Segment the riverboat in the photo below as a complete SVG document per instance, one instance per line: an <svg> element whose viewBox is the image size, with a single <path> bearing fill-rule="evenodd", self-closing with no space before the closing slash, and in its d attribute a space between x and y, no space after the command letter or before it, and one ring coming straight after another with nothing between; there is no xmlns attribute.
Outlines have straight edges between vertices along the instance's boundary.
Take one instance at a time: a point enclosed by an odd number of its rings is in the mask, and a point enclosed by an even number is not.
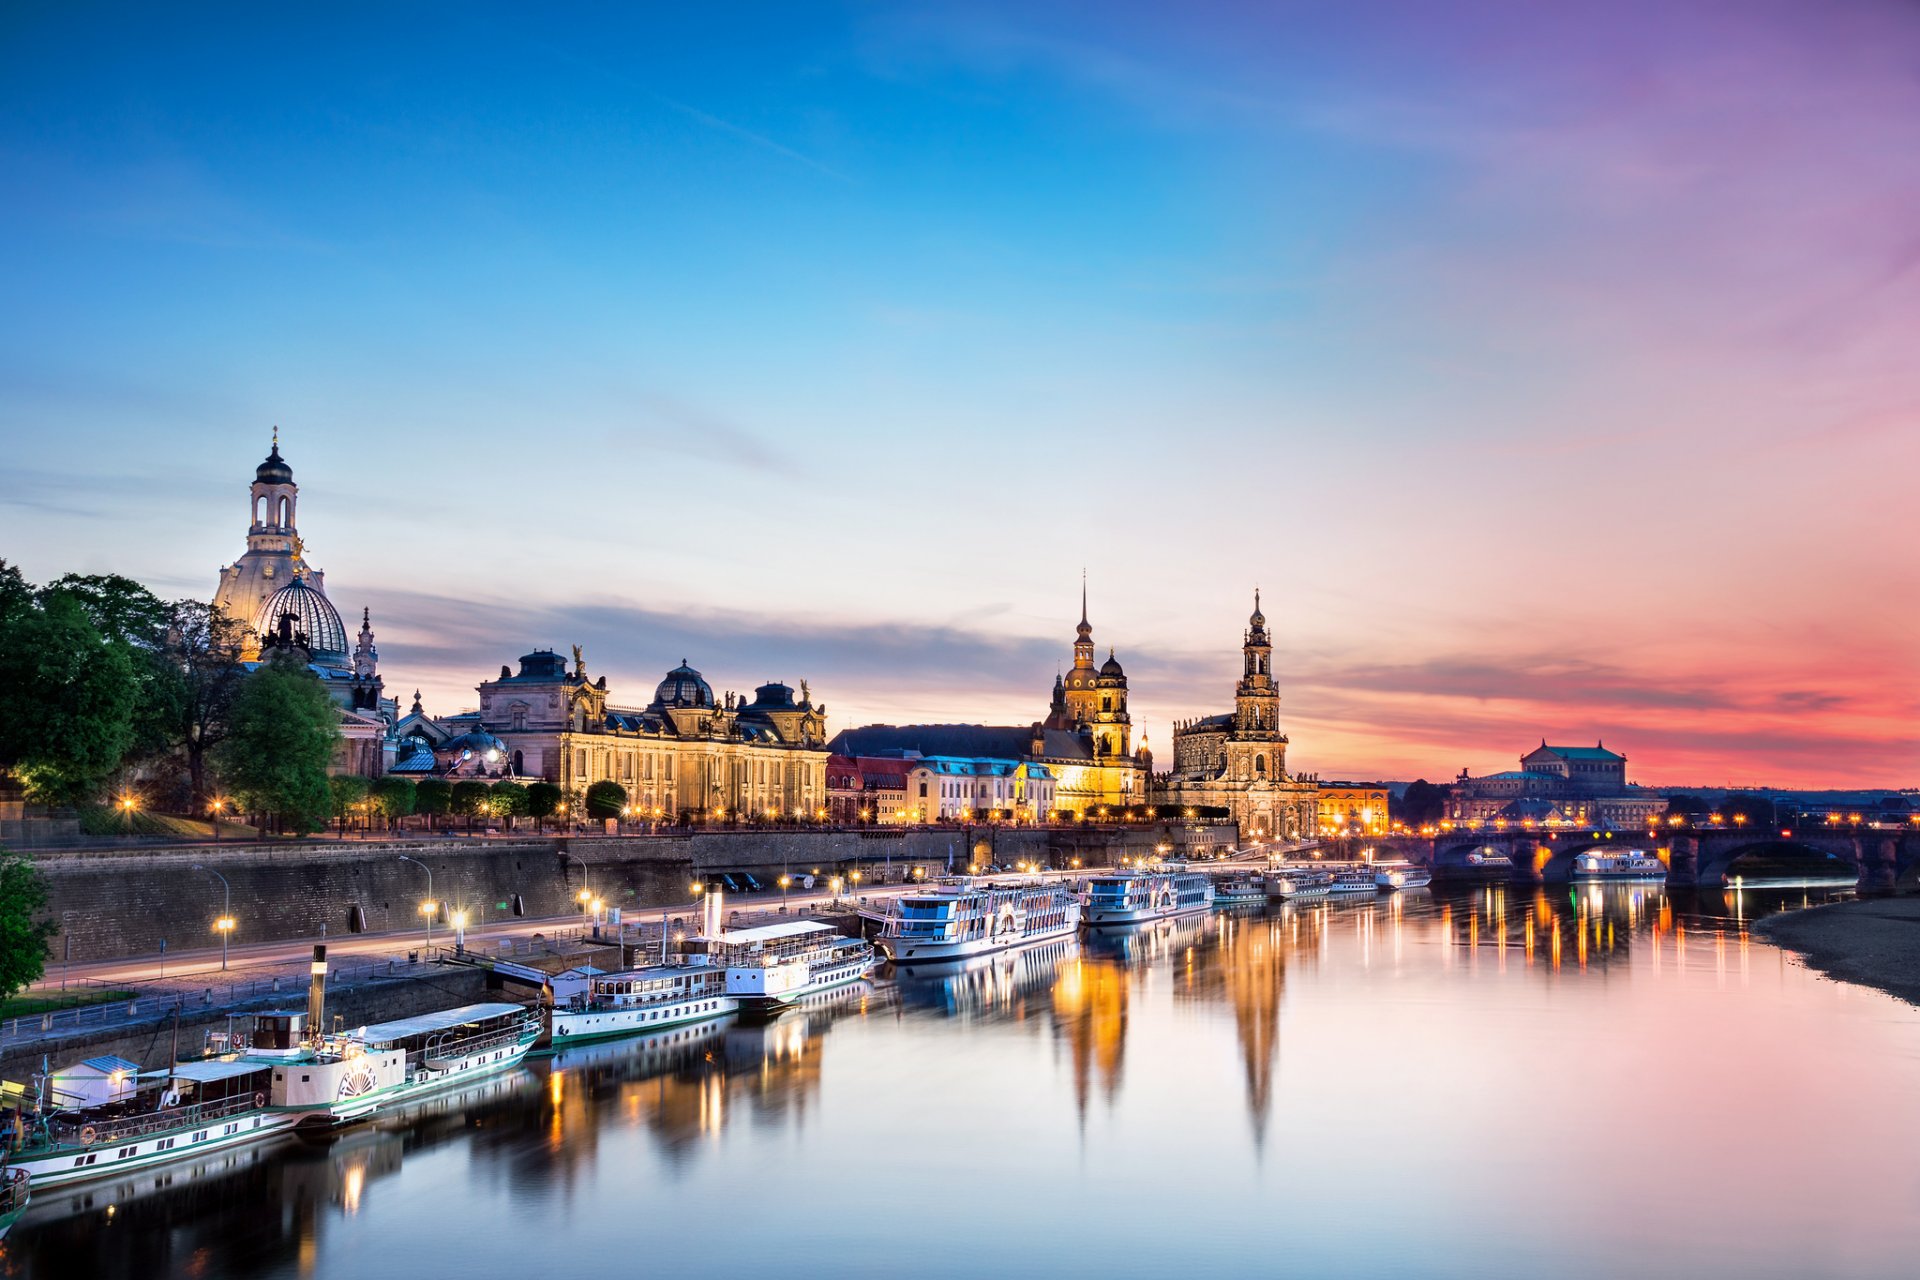
<svg viewBox="0 0 1920 1280"><path fill-rule="evenodd" d="M1215 892L1211 878L1202 873L1139 871L1097 875L1086 880L1084 919L1092 926L1141 923L1210 910L1214 904Z"/></svg>
<svg viewBox="0 0 1920 1280"><path fill-rule="evenodd" d="M549 1014L551 1047L556 1051L565 1044L661 1029L723 1016L738 1011L740 1002L727 992L726 972L707 965L666 964L592 976L588 989L554 1005Z"/></svg>
<svg viewBox="0 0 1920 1280"><path fill-rule="evenodd" d="M0 1240L4 1240L14 1224L26 1211L30 1198L31 1173L21 1168L9 1168L0 1163Z"/></svg>
<svg viewBox="0 0 1920 1280"><path fill-rule="evenodd" d="M10 1156L16 1169L29 1175L35 1189L123 1174L267 1139L291 1130L301 1117L272 1105L274 1064L262 1060L197 1061L143 1073L122 1058L93 1058L69 1071L42 1078L39 1103L20 1118L25 1142ZM62 1084L84 1080L84 1093L77 1097Z"/></svg>
<svg viewBox="0 0 1920 1280"><path fill-rule="evenodd" d="M1259 875L1250 872L1230 874L1214 881L1215 906L1243 905L1264 902L1267 888Z"/></svg>
<svg viewBox="0 0 1920 1280"><path fill-rule="evenodd" d="M1370 866L1341 868L1335 871L1327 892L1336 895L1373 894L1378 892L1374 869Z"/></svg>
<svg viewBox="0 0 1920 1280"><path fill-rule="evenodd" d="M1375 871L1375 884L1378 889L1390 892L1425 887L1433 881L1431 871L1427 867L1410 864L1397 864L1377 867Z"/></svg>
<svg viewBox="0 0 1920 1280"><path fill-rule="evenodd" d="M1577 854L1572 861L1571 878L1578 881L1664 882L1667 876L1667 867L1659 858L1634 851L1616 852L1590 851Z"/></svg>
<svg viewBox="0 0 1920 1280"><path fill-rule="evenodd" d="M1329 892L1334 878L1330 871L1309 867L1285 867L1269 871L1265 878L1265 887L1268 898L1288 900L1323 897Z"/></svg>
<svg viewBox="0 0 1920 1280"><path fill-rule="evenodd" d="M718 931L687 941L689 957L705 956L705 963L725 971L725 991L743 1009L766 1010L786 1007L807 996L865 978L877 962L871 943L842 935L827 926L811 921L793 921L740 930Z"/></svg>
<svg viewBox="0 0 1920 1280"><path fill-rule="evenodd" d="M963 881L906 892L892 899L876 943L895 964L943 962L966 959L1073 935L1080 924L1081 908L1073 894L1059 883L1031 882L984 884Z"/></svg>
<svg viewBox="0 0 1920 1280"><path fill-rule="evenodd" d="M452 1085L509 1069L522 1061L543 1031L540 1016L515 1002L471 1004L308 1038L303 1025L307 1014L283 1012L254 1015L251 1034L210 1033L209 1048L231 1065L265 1068L270 1074L268 1088L273 1109L306 1126L326 1126L353 1122Z"/></svg>

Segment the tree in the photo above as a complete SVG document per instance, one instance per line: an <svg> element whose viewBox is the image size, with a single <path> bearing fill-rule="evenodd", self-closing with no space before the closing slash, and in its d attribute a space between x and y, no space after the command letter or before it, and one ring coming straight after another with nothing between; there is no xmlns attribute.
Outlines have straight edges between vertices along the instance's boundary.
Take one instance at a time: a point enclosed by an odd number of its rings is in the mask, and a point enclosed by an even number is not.
<svg viewBox="0 0 1920 1280"><path fill-rule="evenodd" d="M1776 809L1774 801L1767 797L1740 793L1726 795L1718 809L1728 823L1770 827L1776 822Z"/></svg>
<svg viewBox="0 0 1920 1280"><path fill-rule="evenodd" d="M120 647L127 655L135 690L128 755L139 760L155 756L170 748L180 692L179 681L163 649L172 623L172 608L138 582L117 574L83 576L68 574L46 585L40 593L43 603L58 598L74 602L105 641Z"/></svg>
<svg viewBox="0 0 1920 1280"><path fill-rule="evenodd" d="M495 815L513 817L524 816L529 813L530 798L527 787L513 781L499 781L491 787L491 808Z"/></svg>
<svg viewBox="0 0 1920 1280"><path fill-rule="evenodd" d="M588 787L585 797L585 803L588 814L593 817L602 819L620 817L627 804L628 798L626 790L619 784L610 780L601 780Z"/></svg>
<svg viewBox="0 0 1920 1280"><path fill-rule="evenodd" d="M56 928L52 920L33 918L45 905L46 895L44 881L30 862L0 846L0 1002L40 979L48 953L48 941Z"/></svg>
<svg viewBox="0 0 1920 1280"><path fill-rule="evenodd" d="M318 678L295 658L278 655L254 671L242 683L233 700L228 732L216 755L216 764L244 810L276 815L283 828L304 834L321 828L333 810L328 775L339 731L335 706Z"/></svg>
<svg viewBox="0 0 1920 1280"><path fill-rule="evenodd" d="M11 769L37 803L76 804L94 797L131 747L137 688L127 647L103 637L74 595L56 592L36 601L26 594L19 572L0 563L0 768Z"/></svg>
<svg viewBox="0 0 1920 1280"><path fill-rule="evenodd" d="M226 737L233 701L247 673L239 658L245 628L219 608L195 601L175 602L163 651L175 690L171 703L170 739L183 756L194 802L202 806L212 797L207 767L211 755Z"/></svg>
<svg viewBox="0 0 1920 1280"><path fill-rule="evenodd" d="M415 812L417 805L417 786L412 779L396 775L388 775L377 780L372 786L370 800L390 825L396 820L408 816Z"/></svg>
<svg viewBox="0 0 1920 1280"><path fill-rule="evenodd" d="M528 812L536 821L536 831L541 822L555 813L561 804L564 794L557 785L544 781L537 781L528 785Z"/></svg>
<svg viewBox="0 0 1920 1280"><path fill-rule="evenodd" d="M1401 797L1391 805L1395 819L1411 829L1440 821L1445 815L1445 804L1449 789L1428 782L1423 778L1409 783Z"/></svg>
<svg viewBox="0 0 1920 1280"><path fill-rule="evenodd" d="M443 816L451 811L452 797L452 785L443 779L430 777L419 780L416 790L416 811L430 817Z"/></svg>
<svg viewBox="0 0 1920 1280"><path fill-rule="evenodd" d="M451 790L451 809L453 813L469 818L468 829L472 828L472 817L489 812L490 788L488 784L476 780L466 779L454 783Z"/></svg>
<svg viewBox="0 0 1920 1280"><path fill-rule="evenodd" d="M1708 814L1712 808L1698 796L1685 793L1674 793L1666 797L1670 813L1691 817Z"/></svg>
<svg viewBox="0 0 1920 1280"><path fill-rule="evenodd" d="M332 815L340 825L343 832L347 821L355 811L365 805L370 793L369 779L356 775L335 775L328 780Z"/></svg>

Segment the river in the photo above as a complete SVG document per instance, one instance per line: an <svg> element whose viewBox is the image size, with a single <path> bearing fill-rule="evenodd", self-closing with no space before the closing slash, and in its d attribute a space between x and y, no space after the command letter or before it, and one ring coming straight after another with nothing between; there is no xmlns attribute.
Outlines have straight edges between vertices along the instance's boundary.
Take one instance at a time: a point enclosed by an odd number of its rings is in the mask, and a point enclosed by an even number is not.
<svg viewBox="0 0 1920 1280"><path fill-rule="evenodd" d="M1744 929L1783 894L1676 901L1657 888L1491 889L1243 910L1060 943L937 978L880 979L758 1026L728 1021L575 1050L399 1117L316 1140L296 1138L161 1176L167 1186L100 1184L39 1202L0 1250L0 1275L12 1277L496 1277L688 1275L955 1277L1053 1275L1911 1277L1920 1261L1920 1011L1881 994L1820 979Z"/></svg>

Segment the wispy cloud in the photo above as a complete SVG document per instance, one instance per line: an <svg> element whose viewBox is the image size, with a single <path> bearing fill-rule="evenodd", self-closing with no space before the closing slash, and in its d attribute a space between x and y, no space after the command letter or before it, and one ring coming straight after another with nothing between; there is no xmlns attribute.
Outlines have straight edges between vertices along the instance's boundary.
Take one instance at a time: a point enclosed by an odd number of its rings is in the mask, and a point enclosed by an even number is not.
<svg viewBox="0 0 1920 1280"><path fill-rule="evenodd" d="M853 179L848 175L769 137L680 101L656 94L655 99L665 106L706 127L796 163L841 182L852 183Z"/></svg>

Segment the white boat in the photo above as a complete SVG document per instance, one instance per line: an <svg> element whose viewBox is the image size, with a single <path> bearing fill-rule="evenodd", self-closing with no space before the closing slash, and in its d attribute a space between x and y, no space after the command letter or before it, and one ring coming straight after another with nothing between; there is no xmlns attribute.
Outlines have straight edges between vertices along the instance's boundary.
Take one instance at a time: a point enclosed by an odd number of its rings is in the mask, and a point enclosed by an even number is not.
<svg viewBox="0 0 1920 1280"><path fill-rule="evenodd" d="M4 1240L13 1225L26 1211L30 1198L31 1175L24 1168L10 1168L0 1162L0 1240Z"/></svg>
<svg viewBox="0 0 1920 1280"><path fill-rule="evenodd" d="M332 1125L356 1121L447 1087L511 1068L522 1061L542 1032L540 1015L518 1003L498 1002L466 1005L309 1038L305 1033L305 1013L255 1014L252 1034L212 1033L209 1044L228 1064L262 1066L271 1072L269 1089L274 1111L290 1114L298 1124Z"/></svg>
<svg viewBox="0 0 1920 1280"><path fill-rule="evenodd" d="M293 1129L301 1117L271 1105L273 1064L261 1061L200 1061L142 1073L124 1059L96 1058L42 1080L40 1100L20 1121L25 1143L11 1154L12 1167L29 1175L32 1187L41 1188L124 1174L270 1138ZM80 1097L63 1087L63 1080L85 1090Z"/></svg>
<svg viewBox="0 0 1920 1280"><path fill-rule="evenodd" d="M549 1015L552 1048L557 1051L565 1045L599 1038L654 1031L737 1012L740 1002L727 992L726 973L709 965L665 964L592 976L588 989L554 1005Z"/></svg>
<svg viewBox="0 0 1920 1280"><path fill-rule="evenodd" d="M1216 879L1214 886L1214 902L1216 906L1239 905L1263 902L1266 897L1266 887L1261 876L1251 872L1238 872Z"/></svg>
<svg viewBox="0 0 1920 1280"><path fill-rule="evenodd" d="M1433 877L1429 868L1411 864L1396 864L1375 867L1375 885L1379 890L1394 891L1429 886Z"/></svg>
<svg viewBox="0 0 1920 1280"><path fill-rule="evenodd" d="M811 994L858 981L878 963L871 943L842 935L825 925L810 921L794 921L740 930L718 931L687 941L689 960L696 964L703 955L706 963L725 971L725 991L744 1009L782 1008Z"/></svg>
<svg viewBox="0 0 1920 1280"><path fill-rule="evenodd" d="M1165 919L1212 909L1215 891L1210 877L1196 872L1131 871L1096 875L1085 881L1084 918L1088 925L1130 924Z"/></svg>
<svg viewBox="0 0 1920 1280"><path fill-rule="evenodd" d="M1667 867L1659 858L1634 851L1611 853L1600 851L1588 851L1575 855L1570 876L1575 880L1664 882L1667 876Z"/></svg>
<svg viewBox="0 0 1920 1280"><path fill-rule="evenodd" d="M1329 892L1334 878L1332 873L1323 869L1308 867L1286 867L1268 871L1264 879L1267 897L1278 899L1300 899L1322 897Z"/></svg>
<svg viewBox="0 0 1920 1280"><path fill-rule="evenodd" d="M1369 865L1337 869L1333 874L1333 878L1328 888L1329 893L1339 895L1366 893L1373 894L1379 892L1374 871Z"/></svg>
<svg viewBox="0 0 1920 1280"><path fill-rule="evenodd" d="M961 960L1073 935L1079 926L1082 909L1074 896L1063 884L1042 882L986 883L957 882L904 893L892 899L876 944L896 965Z"/></svg>

